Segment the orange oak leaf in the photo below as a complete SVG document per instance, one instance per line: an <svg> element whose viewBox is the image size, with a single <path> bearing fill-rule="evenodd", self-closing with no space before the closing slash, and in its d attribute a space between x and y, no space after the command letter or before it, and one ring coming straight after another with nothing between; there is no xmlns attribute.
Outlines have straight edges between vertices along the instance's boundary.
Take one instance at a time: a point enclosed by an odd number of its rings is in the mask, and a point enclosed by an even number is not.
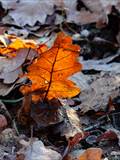
<svg viewBox="0 0 120 160"><path fill-rule="evenodd" d="M27 86L22 86L20 89L23 94L33 93L32 95L32 99L35 103L39 100L43 100L47 99L51 100L53 98L70 98L77 95L80 91L80 89L76 87L74 83L72 81L68 80L68 77L77 72L81 70L82 66L77 60L77 59L79 55L80 47L77 45L72 44L72 37L68 36L63 33L59 33L53 45L50 49L46 49L48 48L44 46L42 47L44 48L40 47L41 51L39 49L38 52L41 52L40 57L36 60L33 63L33 64L28 67L28 71L27 76L31 81L33 85Z"/></svg>

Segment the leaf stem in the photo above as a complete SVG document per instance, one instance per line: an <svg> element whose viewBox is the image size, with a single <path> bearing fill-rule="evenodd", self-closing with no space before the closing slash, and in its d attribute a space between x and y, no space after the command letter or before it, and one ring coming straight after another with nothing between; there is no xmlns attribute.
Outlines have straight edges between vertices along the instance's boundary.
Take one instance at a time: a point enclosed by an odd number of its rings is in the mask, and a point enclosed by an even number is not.
<svg viewBox="0 0 120 160"><path fill-rule="evenodd" d="M12 99L14 100L8 99L0 99L0 101L7 103L17 103L23 100L24 97L22 97L18 99Z"/></svg>

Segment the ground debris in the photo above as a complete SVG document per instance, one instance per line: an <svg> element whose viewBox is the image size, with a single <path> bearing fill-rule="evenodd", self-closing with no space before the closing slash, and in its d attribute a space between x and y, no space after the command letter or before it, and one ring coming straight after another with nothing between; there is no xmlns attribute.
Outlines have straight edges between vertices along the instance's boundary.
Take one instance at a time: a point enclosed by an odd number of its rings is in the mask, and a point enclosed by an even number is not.
<svg viewBox="0 0 120 160"><path fill-rule="evenodd" d="M103 109L103 110L105 109L110 97L114 98L118 96L119 96L120 89L119 91L120 75L118 74L106 74L106 72L103 76L99 75L98 76L94 75L92 77L93 79L89 86L91 88L87 90L85 90L82 92L81 93L79 99L80 97L80 100L81 104L75 107L76 109L78 108L82 110L82 112L86 112L90 110L94 110L97 111Z"/></svg>

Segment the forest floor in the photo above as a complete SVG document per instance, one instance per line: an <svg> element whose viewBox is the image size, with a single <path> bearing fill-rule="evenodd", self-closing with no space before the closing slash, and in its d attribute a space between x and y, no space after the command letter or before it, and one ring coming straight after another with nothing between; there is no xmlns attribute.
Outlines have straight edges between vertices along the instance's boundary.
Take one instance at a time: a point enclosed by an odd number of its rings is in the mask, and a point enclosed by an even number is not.
<svg viewBox="0 0 120 160"><path fill-rule="evenodd" d="M35 2L19 0L19 2L15 0L11 1L0 1L0 160L120 160L120 76L120 2L116 0L108 2L105 0L101 1L83 0L72 0L71 2L68 0L60 1L48 0L42 1L36 0ZM20 87L28 82L28 79L20 76L21 72L27 73L27 67L32 64L35 59L35 52L31 50L31 55L28 60L28 55L22 59L20 56L13 57L9 55L17 52L17 46L14 51L3 54L3 49L7 50L12 42L8 35L14 35L14 38L18 37L24 40L31 40L39 44L44 44L51 48L59 31L72 38L73 44L80 46L78 61L82 66L82 70L72 75L70 78L80 89L80 93L72 98L59 98L52 102L50 102L48 107L45 102L35 103L31 102L31 108L30 115L25 114L21 119L21 111L22 106L27 106L29 102L20 91Z"/></svg>

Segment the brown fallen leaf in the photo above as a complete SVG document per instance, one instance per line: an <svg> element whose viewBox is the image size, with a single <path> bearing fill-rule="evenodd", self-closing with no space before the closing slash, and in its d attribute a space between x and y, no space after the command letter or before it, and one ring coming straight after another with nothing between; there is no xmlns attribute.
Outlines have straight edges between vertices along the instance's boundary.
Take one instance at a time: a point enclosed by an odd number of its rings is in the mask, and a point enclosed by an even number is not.
<svg viewBox="0 0 120 160"><path fill-rule="evenodd" d="M110 1L106 0L93 0L95 1L89 0L80 0L85 4L86 8L87 6L89 10L93 12L98 12L102 14L102 12L106 12L104 13L109 14L111 11L112 6L114 6L118 8L119 7L120 7L119 5L120 1L118 0L108 0Z"/></svg>
<svg viewBox="0 0 120 160"><path fill-rule="evenodd" d="M108 15L111 13L113 5L119 12L120 10L120 4L119 0L93 0L95 1L89 0L82 0L82 1L84 5L80 11L77 10L77 6L80 2L76 0L68 1L70 0L49 0L48 4L48 0L40 1L39 0L33 1L23 1L25 0L17 1L15 0L11 2L10 0L5 1L5 0L1 2L3 7L5 10L9 10L8 15L4 18L3 23L8 23L8 19L7 18L12 19L9 23L13 23L19 26L26 26L24 25L34 26L38 21L42 24L51 24L51 20L53 16L54 17L52 21L58 24L59 24L64 21L77 23L78 24L82 24L97 23L98 28L99 27L104 27L108 22ZM56 13L55 12L55 8L62 11L64 10L66 14L66 19L62 16ZM5 20L6 17L7 20ZM33 9L36 8L35 10Z"/></svg>
<svg viewBox="0 0 120 160"><path fill-rule="evenodd" d="M67 22L73 22L79 24L83 24L96 23L97 27L101 28L105 26L108 22L108 15L110 14L112 10L112 6L114 6L119 12L120 8L120 4L119 0L93 0L95 1L91 0L81 0L87 9L87 10L84 8L79 11L76 10L76 8L72 8L72 9L71 11L69 7L67 11L66 10L67 14Z"/></svg>
<svg viewBox="0 0 120 160"><path fill-rule="evenodd" d="M29 54L31 54L31 57L33 53L35 56L36 52L31 49L32 50L25 48L27 49L21 49L16 52L16 57L12 58L2 57L0 57L0 79L3 79L4 83L9 84L15 82L15 80L20 76L18 75L22 74L22 66Z"/></svg>
<svg viewBox="0 0 120 160"><path fill-rule="evenodd" d="M9 11L9 15L15 22L18 26L25 26L27 24L31 26L34 26L36 22L41 22L39 23L44 24L47 17L47 15L50 15L54 12L53 8L54 10L54 2L53 0L49 0L49 2L45 0L45 1L36 0L34 1L26 1L22 0L18 2L19 1L12 1L12 2L8 0L9 1L4 1L2 2L3 8L8 9L13 9Z"/></svg>
<svg viewBox="0 0 120 160"><path fill-rule="evenodd" d="M84 10L79 12L77 11L73 12L69 14L68 13L67 22L75 22L73 23L84 25L84 24L95 23L100 20L98 19L101 19L101 15L98 13L93 13L95 12L92 13L89 11Z"/></svg>
<svg viewBox="0 0 120 160"><path fill-rule="evenodd" d="M82 112L84 113L90 111L88 110L92 110L96 111L105 110L106 106L108 105L109 97L113 98L112 99L118 96L120 91L119 87L120 81L120 75L118 74L105 74L102 76L92 76L93 80L89 85L89 89L84 89L86 90L82 91L79 98L80 98L81 104L77 106L76 105L76 109L81 109L81 113ZM98 89L99 87L99 91Z"/></svg>
<svg viewBox="0 0 120 160"><path fill-rule="evenodd" d="M15 81L14 83L10 84L5 84L2 82L0 82L0 96L5 96L9 94L12 90L24 83L25 83L26 79L24 76L23 78L21 78Z"/></svg>
<svg viewBox="0 0 120 160"><path fill-rule="evenodd" d="M93 0L95 1L89 0L82 0L82 1L84 4L89 10L89 11L93 12L91 14L93 13L97 15L95 16L99 18L98 19L96 22L101 25L97 25L102 27L102 24L107 24L108 22L108 16L111 12L112 11L112 7L113 5L116 9L120 10L119 0L108 0L110 1L106 0Z"/></svg>

